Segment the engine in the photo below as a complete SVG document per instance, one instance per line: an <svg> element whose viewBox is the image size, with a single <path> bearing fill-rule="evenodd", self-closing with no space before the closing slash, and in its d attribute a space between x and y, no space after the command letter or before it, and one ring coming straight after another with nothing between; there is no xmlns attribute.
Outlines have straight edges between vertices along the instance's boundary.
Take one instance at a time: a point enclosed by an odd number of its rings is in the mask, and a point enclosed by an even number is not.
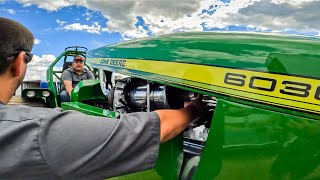
<svg viewBox="0 0 320 180"><path fill-rule="evenodd" d="M110 93L111 97L109 98L109 102L112 109L121 113L151 111L159 109L175 109L182 108L185 101L190 101L198 95L192 92L187 91L164 85L158 84L135 78L127 77L116 81L115 84Z"/></svg>
<svg viewBox="0 0 320 180"><path fill-rule="evenodd" d="M124 113L137 112L146 112L155 110L160 109L179 109L184 107L184 102L194 100L198 94L196 93L177 88L156 83L136 78L130 77L126 77L124 78L118 78L113 82L113 87L109 93L108 98L109 106L115 111L119 112L120 114ZM203 101L206 105L207 109L207 113L200 119L190 124L189 133L185 133L188 138L202 141L205 141L208 133L209 128L211 124L212 117L217 101L215 97L203 96Z"/></svg>

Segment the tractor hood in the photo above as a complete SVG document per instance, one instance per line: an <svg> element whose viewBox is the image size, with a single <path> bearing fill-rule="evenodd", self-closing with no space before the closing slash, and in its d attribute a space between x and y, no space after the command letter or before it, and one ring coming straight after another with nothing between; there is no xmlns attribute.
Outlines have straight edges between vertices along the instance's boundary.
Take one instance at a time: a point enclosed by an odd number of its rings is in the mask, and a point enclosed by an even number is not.
<svg viewBox="0 0 320 180"><path fill-rule="evenodd" d="M320 39L307 37L280 35L252 33L236 33L199 32L195 33L180 33L130 41L102 47L91 51L87 54L89 58L110 58L151 60L179 62L215 66L275 73L290 75L303 76L316 78L320 78L320 73L319 69L320 63Z"/></svg>

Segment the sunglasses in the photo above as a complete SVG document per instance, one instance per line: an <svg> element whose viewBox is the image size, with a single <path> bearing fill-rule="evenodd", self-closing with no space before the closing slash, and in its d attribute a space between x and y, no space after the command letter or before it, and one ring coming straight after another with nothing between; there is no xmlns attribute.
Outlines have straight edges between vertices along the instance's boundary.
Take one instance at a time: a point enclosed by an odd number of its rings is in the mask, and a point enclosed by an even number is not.
<svg viewBox="0 0 320 180"><path fill-rule="evenodd" d="M17 55L21 52L25 52L25 53L28 57L29 58L25 59L25 63L27 64L32 60L33 56L33 54L27 51L23 50L19 51L17 51L9 55L8 57L14 57L19 56Z"/></svg>

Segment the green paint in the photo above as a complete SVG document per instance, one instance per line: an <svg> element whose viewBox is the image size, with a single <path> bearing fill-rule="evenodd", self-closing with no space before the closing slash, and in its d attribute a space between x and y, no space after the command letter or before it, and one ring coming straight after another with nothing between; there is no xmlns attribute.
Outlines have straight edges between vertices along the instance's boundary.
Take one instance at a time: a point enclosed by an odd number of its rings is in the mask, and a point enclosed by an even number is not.
<svg viewBox="0 0 320 180"><path fill-rule="evenodd" d="M61 108L64 110L74 110L90 115L106 117L110 118L114 118L118 116L118 113L117 113L113 111L108 110L99 108L94 106L89 105L79 102L65 102L61 103Z"/></svg>
<svg viewBox="0 0 320 180"><path fill-rule="evenodd" d="M183 152L182 154L183 147L182 140L182 136L179 136L165 143L160 146L158 158L157 163L155 168L158 173L163 179L170 180L174 180L178 179L180 171L182 161L183 157Z"/></svg>
<svg viewBox="0 0 320 180"><path fill-rule="evenodd" d="M316 38L311 38L296 36L258 34L256 33L227 33L205 32L197 33L180 33L125 42L109 46L105 46L88 52L88 57L103 58L115 58L140 59L166 61L172 61L207 65L228 67L240 69L248 69L252 70L279 73L293 75L310 76L316 78L320 78L320 72L318 68L320 65L320 40Z"/></svg>
<svg viewBox="0 0 320 180"><path fill-rule="evenodd" d="M80 102L84 100L93 99L104 99L106 98L101 89L100 85L99 80L82 80L84 81L80 81L77 85L72 91L71 96L71 101L78 102Z"/></svg>
<svg viewBox="0 0 320 180"><path fill-rule="evenodd" d="M194 179L278 179L318 179L320 176L320 170L318 167L320 164L320 155L319 157L320 140L319 136L320 122L314 120L258 108L228 101L220 99L215 112L208 139L204 150L201 156L200 162Z"/></svg>

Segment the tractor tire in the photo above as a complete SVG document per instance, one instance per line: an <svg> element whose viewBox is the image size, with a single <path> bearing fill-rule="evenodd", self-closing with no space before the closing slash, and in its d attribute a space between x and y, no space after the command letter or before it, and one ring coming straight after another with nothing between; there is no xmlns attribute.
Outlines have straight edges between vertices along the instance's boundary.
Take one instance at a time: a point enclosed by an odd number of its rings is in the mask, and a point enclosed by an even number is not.
<svg viewBox="0 0 320 180"><path fill-rule="evenodd" d="M10 106L23 105L33 107L47 107L43 99L37 99L33 100L32 98L32 100L24 99L20 96L13 96L10 100L8 104Z"/></svg>

